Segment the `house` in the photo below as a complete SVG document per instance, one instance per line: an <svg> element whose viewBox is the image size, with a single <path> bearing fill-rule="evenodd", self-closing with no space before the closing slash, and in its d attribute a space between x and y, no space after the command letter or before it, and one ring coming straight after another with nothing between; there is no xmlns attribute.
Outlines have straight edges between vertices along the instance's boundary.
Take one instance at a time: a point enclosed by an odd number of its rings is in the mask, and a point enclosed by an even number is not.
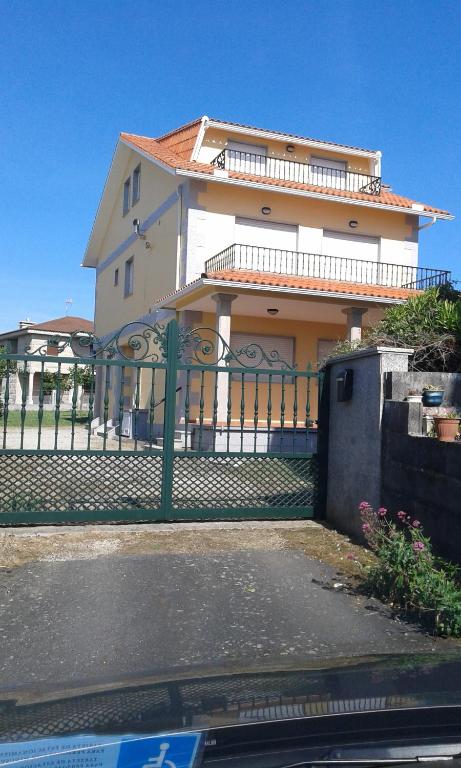
<svg viewBox="0 0 461 768"><path fill-rule="evenodd" d="M42 355L73 358L82 351L74 345L74 349L68 343L72 339L87 338L93 333L93 323L85 318L66 316L40 323L34 323L29 320L21 321L17 329L0 334L0 347L9 353L21 355L28 353L36 353L29 361L18 361L16 368L8 376L8 406L10 410L19 410L24 402L28 410L38 409L40 397L40 384L42 367L45 372L54 373L60 372L64 382L71 374L72 364L44 361L40 359ZM64 410L72 408L73 388L71 386L63 392L60 407ZM44 408L53 406L54 390L44 392L42 383L42 401ZM83 406L83 390L79 385L77 396L79 407ZM4 380L1 388L2 400L5 399L6 380Z"/></svg>
<svg viewBox="0 0 461 768"><path fill-rule="evenodd" d="M213 119L205 116L155 139L121 132L82 264L96 271L95 334L108 339L126 324L137 320L151 324L174 314L183 325L216 328L225 344L242 349L253 342L269 353L275 349L286 362L299 368L319 364L339 338L359 339L364 326L378 321L386 307L401 302L427 286L442 284L451 278L447 271L419 266L418 253L420 231L436 222L453 218L447 211L401 196L382 181L381 152ZM224 421L225 402L219 397L219 421ZM141 385L141 405L147 402L148 386ZM129 408L132 389L123 394Z"/></svg>

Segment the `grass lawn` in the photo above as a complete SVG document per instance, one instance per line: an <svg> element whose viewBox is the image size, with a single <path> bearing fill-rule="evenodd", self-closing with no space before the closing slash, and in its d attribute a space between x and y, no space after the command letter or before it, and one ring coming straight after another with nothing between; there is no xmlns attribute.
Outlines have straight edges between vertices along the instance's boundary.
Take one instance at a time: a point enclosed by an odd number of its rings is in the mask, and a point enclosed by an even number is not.
<svg viewBox="0 0 461 768"><path fill-rule="evenodd" d="M21 411L9 411L7 424L8 428L21 427ZM24 425L27 428L38 428L38 411L30 411L26 413ZM59 428L71 428L72 424L72 417L70 411L61 411L59 421ZM54 411L43 411L42 427L55 427L55 416ZM87 423L88 415L88 411L76 411L75 425L81 425ZM0 417L0 427L3 423L3 417Z"/></svg>

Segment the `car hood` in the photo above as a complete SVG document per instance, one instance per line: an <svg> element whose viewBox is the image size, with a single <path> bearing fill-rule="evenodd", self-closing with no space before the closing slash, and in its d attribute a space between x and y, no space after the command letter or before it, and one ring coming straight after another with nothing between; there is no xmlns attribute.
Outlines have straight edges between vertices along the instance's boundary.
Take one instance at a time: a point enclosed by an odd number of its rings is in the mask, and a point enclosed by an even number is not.
<svg viewBox="0 0 461 768"><path fill-rule="evenodd" d="M364 712L431 706L461 705L461 650L443 654L406 654L317 661L300 665L261 669L197 670L153 677L148 675L135 679L122 679L113 684L83 686L77 689L25 688L0 692L0 737L2 741L39 738L51 735L89 733L163 732L169 730L195 729L204 730L254 722L261 722L353 712Z"/></svg>

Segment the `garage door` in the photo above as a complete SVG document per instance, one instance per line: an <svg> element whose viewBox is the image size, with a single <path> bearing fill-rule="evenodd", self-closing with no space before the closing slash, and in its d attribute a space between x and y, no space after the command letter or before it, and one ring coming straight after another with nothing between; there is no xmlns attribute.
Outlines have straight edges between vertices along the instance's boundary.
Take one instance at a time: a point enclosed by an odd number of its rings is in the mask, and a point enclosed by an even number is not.
<svg viewBox="0 0 461 768"><path fill-rule="evenodd" d="M236 218L235 229L235 242L243 245L238 250L239 268L262 271L291 274L293 270L294 258L297 248L297 226L287 225L242 218Z"/></svg>
<svg viewBox="0 0 461 768"><path fill-rule="evenodd" d="M379 255L379 238L328 231L324 231L322 248L323 254L338 258L325 260L325 269L330 273L326 275L332 279L340 279L363 283L377 283Z"/></svg>

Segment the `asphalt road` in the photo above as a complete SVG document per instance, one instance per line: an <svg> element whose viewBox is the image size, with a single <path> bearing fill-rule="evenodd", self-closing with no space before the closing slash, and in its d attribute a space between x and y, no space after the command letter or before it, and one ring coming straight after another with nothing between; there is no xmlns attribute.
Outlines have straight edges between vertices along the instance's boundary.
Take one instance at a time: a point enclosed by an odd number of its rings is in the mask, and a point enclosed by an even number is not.
<svg viewBox="0 0 461 768"><path fill-rule="evenodd" d="M256 665L258 661L273 662L393 652L433 651L437 643L413 627L392 620L378 603L333 588L334 571L296 551L258 551L202 554L167 554L128 556L103 556L94 559L31 563L0 575L0 684L3 688L31 683L82 683L182 669L193 670L194 665Z"/></svg>

